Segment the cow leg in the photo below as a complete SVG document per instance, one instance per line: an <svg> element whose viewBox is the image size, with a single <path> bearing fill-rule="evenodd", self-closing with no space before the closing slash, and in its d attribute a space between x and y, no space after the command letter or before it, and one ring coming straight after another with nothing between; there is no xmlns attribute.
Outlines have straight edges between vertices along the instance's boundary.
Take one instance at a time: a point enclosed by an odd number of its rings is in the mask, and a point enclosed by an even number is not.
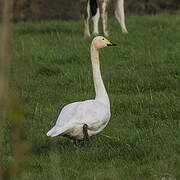
<svg viewBox="0 0 180 180"><path fill-rule="evenodd" d="M107 27L107 16L108 12L107 14L107 8L109 0L104 0L102 4L101 11L101 15L103 28L103 32L105 36L108 36L109 35Z"/></svg>
<svg viewBox="0 0 180 180"><path fill-rule="evenodd" d="M99 34L98 25L99 20L100 16L99 8L97 8L97 10L96 15L92 17L93 21L94 28L93 33L95 35Z"/></svg>
<svg viewBox="0 0 180 180"><path fill-rule="evenodd" d="M81 10L82 16L84 23L84 35L85 37L89 37L90 36L89 27L89 23L90 13L90 9L89 0L85 0L87 1L82 1L81 6Z"/></svg>
<svg viewBox="0 0 180 180"><path fill-rule="evenodd" d="M115 15L117 19L121 26L123 34L124 33L128 33L127 29L126 28L125 22L124 9L124 0L117 0L117 4L115 10Z"/></svg>

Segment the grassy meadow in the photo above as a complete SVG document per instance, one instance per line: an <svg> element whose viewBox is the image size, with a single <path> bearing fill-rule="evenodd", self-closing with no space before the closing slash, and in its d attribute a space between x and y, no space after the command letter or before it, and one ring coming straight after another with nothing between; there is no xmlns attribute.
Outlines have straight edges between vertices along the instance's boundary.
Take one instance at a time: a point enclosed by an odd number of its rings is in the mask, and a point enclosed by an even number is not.
<svg viewBox="0 0 180 180"><path fill-rule="evenodd" d="M51 138L46 136L47 131L55 124L60 111L63 106L72 102L95 98L89 47L93 37L83 38L83 25L81 21L54 21L35 23L19 23L12 26L11 66L9 84L9 103L6 115L6 120L3 125L3 154L1 162L5 176L13 180L85 180L176 180L180 179L180 60L180 15L162 15L160 16L132 16L125 18L129 34L123 35L116 19L109 19L109 28L111 33L108 39L118 44L118 46L101 49L100 54L101 72L111 103L111 119L106 128L98 135L90 138L90 141L86 144L75 145L73 141L64 137Z"/></svg>

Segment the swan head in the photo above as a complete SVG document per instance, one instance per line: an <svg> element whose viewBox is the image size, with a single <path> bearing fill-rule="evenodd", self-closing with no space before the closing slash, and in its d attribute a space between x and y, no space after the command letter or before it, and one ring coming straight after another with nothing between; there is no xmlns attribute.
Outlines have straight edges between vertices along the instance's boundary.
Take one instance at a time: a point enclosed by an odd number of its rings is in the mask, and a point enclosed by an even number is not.
<svg viewBox="0 0 180 180"><path fill-rule="evenodd" d="M98 36L94 38L92 42L92 45L97 49L103 48L107 46L114 46L117 44L113 43L104 37L102 36Z"/></svg>

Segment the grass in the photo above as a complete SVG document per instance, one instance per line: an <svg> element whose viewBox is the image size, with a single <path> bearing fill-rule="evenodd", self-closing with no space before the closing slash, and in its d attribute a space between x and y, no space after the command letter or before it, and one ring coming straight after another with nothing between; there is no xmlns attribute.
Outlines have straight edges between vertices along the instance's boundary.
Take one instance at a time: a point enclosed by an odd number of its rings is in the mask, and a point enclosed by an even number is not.
<svg viewBox="0 0 180 180"><path fill-rule="evenodd" d="M21 117L23 124L23 137L18 143L13 138L13 126L10 120L4 124L4 152L2 162L4 171L8 173L8 168L12 168L12 164L16 164L17 157L12 153L25 141L29 148L19 153L18 157L23 160L21 173L16 174L10 179L35 180L49 179L78 180L120 180L141 180L180 179L180 91L180 32L180 17L176 15L167 16L132 16L126 18L129 35L122 35L119 25L114 19L109 20L109 28L111 32L109 39L119 45L113 48L105 48L101 50L100 55L102 76L110 98L112 115L109 123L102 133L91 138L87 145L81 144L77 146L70 140L63 137L49 138L45 134L55 123L61 108L71 102L94 98L94 91L91 67L89 48L92 38L84 39L82 29L82 21L55 21L36 23L19 23L12 26L13 32L10 90L13 103L20 101L17 106L22 110L25 117ZM23 153L26 160L22 158Z"/></svg>

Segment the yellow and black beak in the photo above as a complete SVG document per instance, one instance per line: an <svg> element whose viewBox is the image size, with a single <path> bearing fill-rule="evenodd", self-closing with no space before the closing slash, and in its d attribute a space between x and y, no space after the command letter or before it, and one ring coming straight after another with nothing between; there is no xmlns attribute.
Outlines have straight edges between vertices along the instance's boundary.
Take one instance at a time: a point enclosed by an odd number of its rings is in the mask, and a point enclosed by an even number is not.
<svg viewBox="0 0 180 180"><path fill-rule="evenodd" d="M118 45L106 39L105 40L105 41L108 47L109 46L115 46Z"/></svg>

